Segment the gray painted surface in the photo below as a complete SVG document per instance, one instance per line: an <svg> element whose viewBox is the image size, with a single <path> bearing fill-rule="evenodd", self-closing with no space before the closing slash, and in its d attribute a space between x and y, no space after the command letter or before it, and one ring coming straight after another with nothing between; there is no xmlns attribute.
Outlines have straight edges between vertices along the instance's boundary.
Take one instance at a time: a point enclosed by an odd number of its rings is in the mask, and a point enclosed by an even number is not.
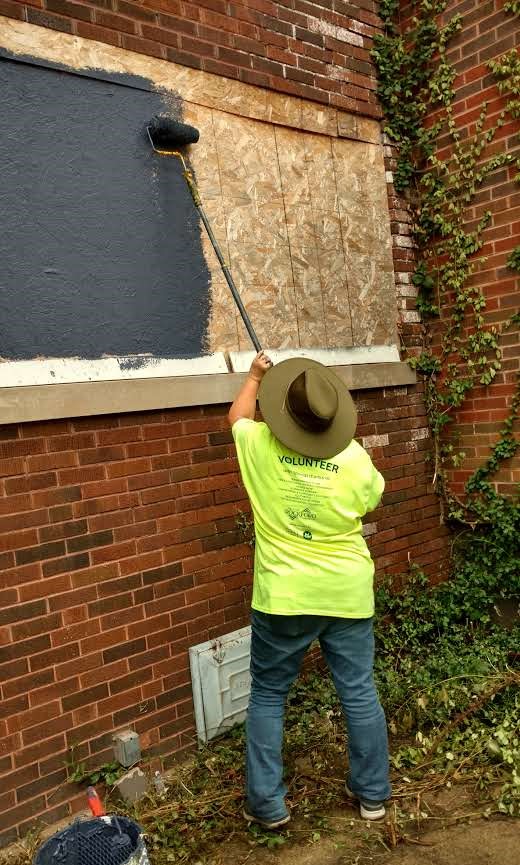
<svg viewBox="0 0 520 865"><path fill-rule="evenodd" d="M126 86L24 63L0 59L0 91L3 95L0 134L0 262L0 356L7 358L32 358L40 355L98 357L102 355L150 353L162 357L194 356L203 353L209 308L210 275L202 253L199 218L185 184L178 161L154 156L145 133L146 122L155 114L168 112L159 94Z"/></svg>

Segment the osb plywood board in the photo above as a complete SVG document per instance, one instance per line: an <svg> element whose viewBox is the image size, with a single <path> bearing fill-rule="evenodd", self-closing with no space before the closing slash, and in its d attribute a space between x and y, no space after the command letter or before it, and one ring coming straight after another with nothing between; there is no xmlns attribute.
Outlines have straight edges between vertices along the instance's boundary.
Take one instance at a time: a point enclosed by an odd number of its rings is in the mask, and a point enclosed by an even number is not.
<svg viewBox="0 0 520 865"><path fill-rule="evenodd" d="M241 295L262 344L269 348L308 347L336 348L353 345L391 344L396 342L396 306L383 155L380 145L335 138L302 130L284 128L215 110L185 105L185 117L200 129L205 142L204 149L193 148L191 157L199 188ZM213 279L212 311L209 330L209 346L212 351L250 348L249 337L234 308L209 241L203 240L206 257Z"/></svg>
<svg viewBox="0 0 520 865"><path fill-rule="evenodd" d="M199 128L200 142L190 149L189 157L209 219L262 344L269 348L330 348L395 343L397 317L384 163L378 123L322 106L88 40L0 17L0 48L79 70L102 70L107 73L140 76L163 94L166 110ZM201 241L212 278L207 346L209 351L250 349L250 340L240 319L206 233L201 226Z"/></svg>

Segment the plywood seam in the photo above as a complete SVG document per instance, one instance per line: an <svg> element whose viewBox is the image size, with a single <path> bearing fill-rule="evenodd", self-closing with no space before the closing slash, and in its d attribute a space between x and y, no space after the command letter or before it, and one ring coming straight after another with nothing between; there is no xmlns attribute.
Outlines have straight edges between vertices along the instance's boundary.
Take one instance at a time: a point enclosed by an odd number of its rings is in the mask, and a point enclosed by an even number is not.
<svg viewBox="0 0 520 865"><path fill-rule="evenodd" d="M223 183L218 144L215 130L214 117L214 110L212 107L210 110L212 131L215 144L215 148L220 195L220 199L222 210L224 217L224 228L226 239L226 259L229 266L230 264L230 247L228 233L228 223L226 217L225 198L223 192L224 188ZM233 305L234 323L235 331L236 345L239 345L240 338L238 320L239 314L234 303ZM208 329L208 338L211 343L211 334Z"/></svg>
<svg viewBox="0 0 520 865"><path fill-rule="evenodd" d="M308 168L308 139L304 140L305 164L305 172L307 179L307 185L309 192L309 204L312 215L312 230L314 241L314 246L316 254L317 267L319 278L321 305L322 307L322 320L326 347L329 347L327 324L324 301L324 290L322 274L322 269L320 263L320 258L316 228L316 212Z"/></svg>
<svg viewBox="0 0 520 865"><path fill-rule="evenodd" d="M294 301L296 322L296 326L298 335L298 345L301 346L301 339L300 324L298 312L298 302L294 269L291 247L291 240L288 232L287 237L293 287ZM277 164L280 177L281 193L284 212L285 222L287 227L287 214L286 201L284 191L284 187L282 169L280 162L278 145L277 128L274 126L274 136L277 160Z"/></svg>
<svg viewBox="0 0 520 865"><path fill-rule="evenodd" d="M331 139L330 144L331 152L332 170L334 175L336 191L338 191L337 208L339 227L342 245L344 264L346 290L350 323L351 336L351 340L354 345L354 331L352 315L352 307L350 293L348 265L347 256L346 241L343 230L339 198L339 193L338 180L334 150Z"/></svg>

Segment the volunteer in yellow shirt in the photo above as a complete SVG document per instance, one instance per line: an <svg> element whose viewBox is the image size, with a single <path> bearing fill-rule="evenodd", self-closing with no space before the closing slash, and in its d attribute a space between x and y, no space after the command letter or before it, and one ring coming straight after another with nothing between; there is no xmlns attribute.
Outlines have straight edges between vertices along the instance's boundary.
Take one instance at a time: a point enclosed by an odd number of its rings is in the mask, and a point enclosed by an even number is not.
<svg viewBox="0 0 520 865"><path fill-rule="evenodd" d="M229 412L242 478L252 505L256 536L252 615L251 664L252 681L247 723L247 798L243 816L268 828L278 828L289 821L281 755L286 696L310 644L318 639L332 674L344 710L348 733L349 769L346 785L347 796L358 798L364 819L379 819L385 815L384 801L390 796L386 723L373 682L373 584L374 566L362 534L361 518L378 505L385 483L364 449L353 439L357 416L352 399L341 380L327 367L305 358L292 358L274 366L264 352L259 352ZM265 423L254 421L257 396Z"/></svg>

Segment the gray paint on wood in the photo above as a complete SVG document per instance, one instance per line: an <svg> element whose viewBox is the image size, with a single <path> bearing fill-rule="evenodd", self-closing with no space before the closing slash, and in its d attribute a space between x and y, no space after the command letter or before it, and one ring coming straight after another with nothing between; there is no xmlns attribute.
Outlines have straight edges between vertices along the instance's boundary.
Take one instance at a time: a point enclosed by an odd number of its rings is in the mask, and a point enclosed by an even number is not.
<svg viewBox="0 0 520 865"><path fill-rule="evenodd" d="M150 354L163 357L188 357L203 354L209 310L210 273L203 256L199 220L177 160L154 156L145 133L146 123L154 114L172 112L158 93L133 88L131 76L122 87L119 82L94 79L68 72L2 59L0 63L2 114L0 137L0 211L3 219L0 240L0 357L22 359L40 356L83 356Z"/></svg>

